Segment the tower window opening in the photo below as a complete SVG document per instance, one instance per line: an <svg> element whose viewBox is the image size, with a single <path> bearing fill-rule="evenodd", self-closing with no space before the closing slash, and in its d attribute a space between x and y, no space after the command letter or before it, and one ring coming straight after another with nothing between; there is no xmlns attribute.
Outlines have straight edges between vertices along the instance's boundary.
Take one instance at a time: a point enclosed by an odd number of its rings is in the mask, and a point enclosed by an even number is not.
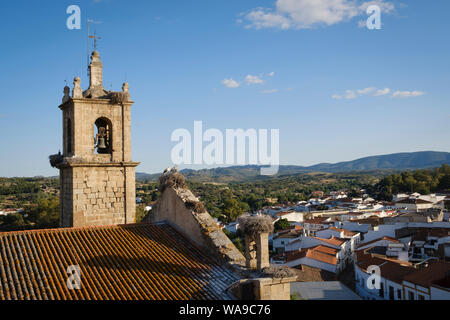
<svg viewBox="0 0 450 320"><path fill-rule="evenodd" d="M72 126L71 119L67 119L67 128L66 126L67 134L67 146L66 144L67 149L67 153L70 154L72 153Z"/></svg>
<svg viewBox="0 0 450 320"><path fill-rule="evenodd" d="M98 154L110 154L112 150L111 145L112 147L112 128L111 123L108 119L104 118L100 118L96 120L94 128L95 132L94 141L94 148Z"/></svg>

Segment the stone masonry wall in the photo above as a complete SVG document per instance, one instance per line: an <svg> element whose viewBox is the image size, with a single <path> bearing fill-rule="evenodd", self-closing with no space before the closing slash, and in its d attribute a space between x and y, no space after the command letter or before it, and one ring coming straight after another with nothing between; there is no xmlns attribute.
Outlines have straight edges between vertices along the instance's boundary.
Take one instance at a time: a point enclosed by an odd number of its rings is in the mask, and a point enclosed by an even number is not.
<svg viewBox="0 0 450 320"><path fill-rule="evenodd" d="M62 170L62 174L63 190L69 190L64 192L62 209L63 211L62 220L63 226L69 227L119 224L130 223L134 223L134 214L132 215L128 212L135 210L134 197L134 185L130 186L125 184L124 176L125 167L72 167L74 168ZM73 204L73 225L70 225L72 220L69 216L70 213L69 206ZM73 197L71 200L70 191L70 186L73 182ZM126 198L132 199L131 204L127 203ZM125 208L129 214L126 217Z"/></svg>
<svg viewBox="0 0 450 320"><path fill-rule="evenodd" d="M195 212L195 210L188 208L187 203L194 203L199 201L188 188L176 188L168 187L164 189L156 206L146 220L150 222L156 222L165 221L169 223L187 236L193 241L213 255L217 256L234 266L238 269L245 265L245 258L217 225L207 211L201 212Z"/></svg>

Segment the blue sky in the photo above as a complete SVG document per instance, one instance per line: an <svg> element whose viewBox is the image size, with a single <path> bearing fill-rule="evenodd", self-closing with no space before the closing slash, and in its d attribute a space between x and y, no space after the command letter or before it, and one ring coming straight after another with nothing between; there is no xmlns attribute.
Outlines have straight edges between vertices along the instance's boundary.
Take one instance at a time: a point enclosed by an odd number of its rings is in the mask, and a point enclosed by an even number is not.
<svg viewBox="0 0 450 320"><path fill-rule="evenodd" d="M102 38L98 47L104 66L104 87L118 91L125 80L129 82L134 105L132 115L133 160L142 162L137 171L160 172L171 163L170 152L175 143L170 141L171 132L179 127L193 130L193 120L202 120L204 128L280 129L280 163L302 165L350 160L371 155L428 150L450 151L450 43L448 39L450 2L445 0L433 1L376 1L382 8L382 30L369 30L361 25L369 16L363 11L366 1L334 0L296 0L213 0L143 0L27 1L1 1L0 9L2 49L0 53L1 69L0 86L2 101L0 105L0 176L58 175L58 171L49 167L48 156L60 150L62 137L60 103L65 80L72 86L73 76L80 76L84 90L88 84L86 76L86 18L98 21L93 27ZM73 3L81 7L82 30L68 30L66 8ZM223 84L226 79L239 83L239 87L230 88Z"/></svg>

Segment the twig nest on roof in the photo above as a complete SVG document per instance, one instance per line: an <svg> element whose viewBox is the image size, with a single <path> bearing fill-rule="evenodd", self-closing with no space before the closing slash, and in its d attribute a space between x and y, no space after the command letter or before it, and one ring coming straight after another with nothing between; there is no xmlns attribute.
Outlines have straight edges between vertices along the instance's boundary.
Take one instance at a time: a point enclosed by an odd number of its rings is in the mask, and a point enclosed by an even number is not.
<svg viewBox="0 0 450 320"><path fill-rule="evenodd" d="M276 266L273 266L262 269L260 276L262 277L281 278L285 278L296 277L297 275L296 271L291 268L284 266L280 266L274 267Z"/></svg>
<svg viewBox="0 0 450 320"><path fill-rule="evenodd" d="M272 218L267 215L256 215L254 216L243 216L238 219L239 227L245 235L252 237L256 236L261 233L273 233L273 225Z"/></svg>
<svg viewBox="0 0 450 320"><path fill-rule="evenodd" d="M64 157L59 152L58 154L50 155L49 158L50 163L52 167L55 167L60 164L64 161Z"/></svg>
<svg viewBox="0 0 450 320"><path fill-rule="evenodd" d="M169 174L160 176L159 180L160 182L160 191L163 192L167 187L178 188L187 188L187 185L184 176L178 172L174 172Z"/></svg>
<svg viewBox="0 0 450 320"><path fill-rule="evenodd" d="M109 94L110 102L113 104L121 104L128 101L129 99L129 94L126 92L112 92Z"/></svg>
<svg viewBox="0 0 450 320"><path fill-rule="evenodd" d="M191 200L185 202L186 209L187 208L197 213L202 213L206 212L206 209L203 204L199 201L189 201Z"/></svg>

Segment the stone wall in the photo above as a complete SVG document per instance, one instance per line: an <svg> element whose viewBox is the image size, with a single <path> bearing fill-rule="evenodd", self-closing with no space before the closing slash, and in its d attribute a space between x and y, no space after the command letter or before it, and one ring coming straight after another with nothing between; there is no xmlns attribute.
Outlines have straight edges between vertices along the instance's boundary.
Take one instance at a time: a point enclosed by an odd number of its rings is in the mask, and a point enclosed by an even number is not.
<svg viewBox="0 0 450 320"><path fill-rule="evenodd" d="M240 268L245 265L245 259L241 252L237 249L228 237L223 233L203 206L198 206L204 212L197 212L195 204L200 201L187 188L167 187L161 187L163 191L158 202L146 220L152 222L159 222L166 221L181 232L198 245L202 247L210 253L233 265L238 268Z"/></svg>
<svg viewBox="0 0 450 320"><path fill-rule="evenodd" d="M240 280L231 287L230 290L236 298L243 300L290 300L291 282L297 281L295 277L289 277L287 278L257 278Z"/></svg>
<svg viewBox="0 0 450 320"><path fill-rule="evenodd" d="M131 223L135 223L135 198L134 167L112 166L96 166L88 167L80 166L62 169L61 174L62 189L61 224L64 227L91 226L98 225L107 225Z"/></svg>

